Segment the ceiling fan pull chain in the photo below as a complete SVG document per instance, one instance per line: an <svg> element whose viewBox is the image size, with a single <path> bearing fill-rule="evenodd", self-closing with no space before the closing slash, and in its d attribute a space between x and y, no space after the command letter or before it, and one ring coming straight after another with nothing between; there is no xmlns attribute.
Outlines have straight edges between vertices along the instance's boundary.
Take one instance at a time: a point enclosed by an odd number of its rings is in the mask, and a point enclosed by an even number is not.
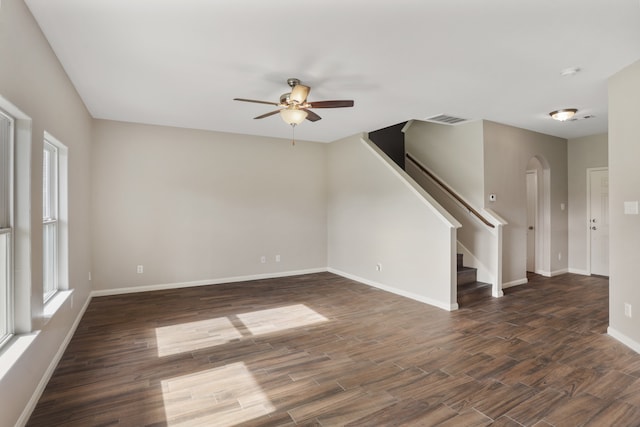
<svg viewBox="0 0 640 427"><path fill-rule="evenodd" d="M292 146L295 146L295 130L296 124L294 123L291 124L292 130Z"/></svg>

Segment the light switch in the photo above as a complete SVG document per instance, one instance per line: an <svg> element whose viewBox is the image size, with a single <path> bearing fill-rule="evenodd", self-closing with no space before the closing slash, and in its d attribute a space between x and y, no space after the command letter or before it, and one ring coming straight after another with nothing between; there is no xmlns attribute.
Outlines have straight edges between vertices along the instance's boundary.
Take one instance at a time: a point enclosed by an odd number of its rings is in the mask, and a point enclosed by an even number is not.
<svg viewBox="0 0 640 427"><path fill-rule="evenodd" d="M638 215L639 213L639 202L637 201L625 201L624 204L624 214L631 215Z"/></svg>

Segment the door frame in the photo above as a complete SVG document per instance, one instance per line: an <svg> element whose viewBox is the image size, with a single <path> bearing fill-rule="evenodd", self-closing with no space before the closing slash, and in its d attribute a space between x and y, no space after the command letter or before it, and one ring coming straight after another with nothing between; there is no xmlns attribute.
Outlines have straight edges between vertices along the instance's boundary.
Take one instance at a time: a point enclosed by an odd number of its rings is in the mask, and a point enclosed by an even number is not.
<svg viewBox="0 0 640 427"><path fill-rule="evenodd" d="M540 211L539 200L539 192L538 169L531 169L526 171L526 176L532 175L534 179L533 198L533 218L530 222L529 213L529 206L528 206L530 194L527 181L527 229L526 233L527 237L527 268L528 266L529 256L533 256L533 269L530 271L534 273L539 273L539 261L540 237L539 233L541 228L539 224ZM533 254L530 254L528 244L529 237L528 228L531 224L534 226L533 241L534 247Z"/></svg>
<svg viewBox="0 0 640 427"><path fill-rule="evenodd" d="M587 182L586 191L587 195L586 200L587 200L586 219L587 235L586 242L587 248L586 252L587 264L587 271L588 275L592 275L591 266L591 254L592 250L591 245L591 229L590 231L591 223L591 180L591 173L601 171L609 171L609 167L597 167L593 168L586 168L586 176Z"/></svg>

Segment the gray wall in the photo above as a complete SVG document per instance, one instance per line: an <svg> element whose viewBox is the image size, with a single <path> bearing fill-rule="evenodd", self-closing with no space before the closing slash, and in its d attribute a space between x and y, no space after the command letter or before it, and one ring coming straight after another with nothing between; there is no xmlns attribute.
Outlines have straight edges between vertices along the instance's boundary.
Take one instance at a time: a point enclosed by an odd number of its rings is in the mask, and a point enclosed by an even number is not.
<svg viewBox="0 0 640 427"><path fill-rule="evenodd" d="M526 283L526 171L530 160L536 156L547 168L540 177L539 189L544 188L544 183L549 190L538 198L546 213L542 221L544 235L542 259L535 263L542 267L537 271L546 275L556 275L567 271L568 250L567 181L567 140L488 121L478 121L460 125L450 126L418 121L413 121L406 132L406 149L477 209L490 208L508 222L503 232L503 262L502 279L505 286ZM459 237L464 238L463 244L470 245L468 249L474 250L473 236L465 238L466 230L461 230ZM497 195L497 202L490 202L487 197L492 193Z"/></svg>
<svg viewBox="0 0 640 427"><path fill-rule="evenodd" d="M384 289L447 309L458 307L455 296L455 229L451 224L460 225L416 184L376 147L363 141L359 136L353 136L330 144L328 168L329 192L328 215L329 267L337 272ZM381 264L382 269L377 272L375 264Z"/></svg>
<svg viewBox="0 0 640 427"><path fill-rule="evenodd" d="M173 286L195 282L210 283L256 276L327 268L326 223L326 144L298 141L294 147L289 140L97 120L94 127L93 184L93 261L95 290L104 291L162 285ZM144 266L144 274L136 273L136 265Z"/></svg>
<svg viewBox="0 0 640 427"><path fill-rule="evenodd" d="M18 230L27 240L27 260L17 267L28 269L18 273L27 278L27 290L21 282L17 294L28 301L18 301L20 330L25 326L39 331L37 335L23 335L23 339L32 343L20 352L17 345L12 348L22 356L13 364L9 362L13 352L9 351L0 354L0 403L0 426L13 426L27 406L35 390L44 385L41 381L52 365L61 346L90 293L89 271L91 254L90 237L90 188L91 118L23 1L4 0L0 9L0 94L11 104L31 118L31 139L26 141L32 154L20 172L29 167L30 189L18 196L25 196L31 212L18 220L26 221L27 227ZM45 130L68 147L69 245L69 286L73 291L73 298L68 300L51 316L44 317L42 297L42 149Z"/></svg>
<svg viewBox="0 0 640 427"><path fill-rule="evenodd" d="M526 282L526 174L527 166L531 158L537 157L546 169L542 180L547 182L548 192L545 196L539 199L547 213L543 220L544 228L543 233L547 238L543 245L544 258L541 263L544 274L556 275L567 271L568 248L567 181L567 140L488 121L484 121L484 136L485 206L492 208L509 223L504 229L503 244L503 280L505 284ZM497 202L487 202L488 194L497 194ZM560 208L563 203L565 209Z"/></svg>
<svg viewBox="0 0 640 427"><path fill-rule="evenodd" d="M474 207L483 207L484 179L483 148L483 121L476 121L453 126L421 121L413 119L405 133L405 140L406 152L416 158L434 174L446 183Z"/></svg>
<svg viewBox="0 0 640 427"><path fill-rule="evenodd" d="M638 272L640 261L640 215L629 215L624 213L624 201L640 201L640 122L638 118L640 111L640 60L615 75L609 80L609 142L610 236L610 333L640 352L640 331L638 320L640 313L640 282ZM632 317L625 317L624 312L624 303L632 305Z"/></svg>
<svg viewBox="0 0 640 427"><path fill-rule="evenodd" d="M587 200L587 168L608 167L608 134L601 134L568 140L568 209L569 259L568 266L570 271L579 274L589 274L589 263L587 250L588 236L588 220L586 216L588 211Z"/></svg>

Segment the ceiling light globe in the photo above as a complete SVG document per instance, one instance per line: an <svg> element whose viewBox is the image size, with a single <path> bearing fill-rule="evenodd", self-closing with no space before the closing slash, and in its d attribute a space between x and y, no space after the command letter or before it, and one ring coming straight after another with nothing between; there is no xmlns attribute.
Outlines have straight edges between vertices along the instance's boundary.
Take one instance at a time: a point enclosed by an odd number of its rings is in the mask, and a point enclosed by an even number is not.
<svg viewBox="0 0 640 427"><path fill-rule="evenodd" d="M308 115L307 111L295 108L290 107L280 110L280 114L283 121L290 125L297 125L304 121Z"/></svg>
<svg viewBox="0 0 640 427"><path fill-rule="evenodd" d="M562 110L557 110L550 113L548 114L554 119L560 121L565 121L571 118L577 113L577 109L560 109Z"/></svg>

